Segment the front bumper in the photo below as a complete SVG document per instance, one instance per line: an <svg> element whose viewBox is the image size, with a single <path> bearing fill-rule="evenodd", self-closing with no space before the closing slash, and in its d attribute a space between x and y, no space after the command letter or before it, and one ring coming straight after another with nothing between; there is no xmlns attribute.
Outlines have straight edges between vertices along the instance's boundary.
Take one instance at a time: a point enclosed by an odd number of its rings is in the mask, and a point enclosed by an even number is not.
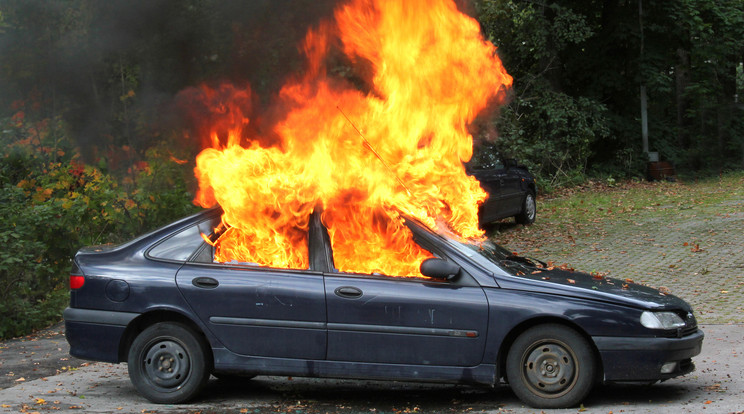
<svg viewBox="0 0 744 414"><path fill-rule="evenodd" d="M64 310L65 330L65 335L70 347L70 355L82 359L115 363L119 362L119 349L122 337L128 324L140 314L134 313L72 308L68 308Z"/></svg>
<svg viewBox="0 0 744 414"><path fill-rule="evenodd" d="M704 333L699 330L694 333L682 338L654 338L632 337L592 337L600 354L604 370L604 382L623 381L652 381L663 380L687 374L695 369L690 359L701 353ZM676 362L672 369L662 372L662 367L666 364Z"/></svg>

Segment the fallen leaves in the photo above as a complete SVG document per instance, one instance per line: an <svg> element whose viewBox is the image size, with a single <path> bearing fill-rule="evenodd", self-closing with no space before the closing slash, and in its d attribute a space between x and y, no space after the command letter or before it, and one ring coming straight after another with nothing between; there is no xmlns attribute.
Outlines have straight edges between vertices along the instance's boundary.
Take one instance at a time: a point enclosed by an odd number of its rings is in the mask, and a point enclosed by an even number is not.
<svg viewBox="0 0 744 414"><path fill-rule="evenodd" d="M704 252L705 250L701 248L700 248L699 244L695 244L691 249L691 252L695 253Z"/></svg>

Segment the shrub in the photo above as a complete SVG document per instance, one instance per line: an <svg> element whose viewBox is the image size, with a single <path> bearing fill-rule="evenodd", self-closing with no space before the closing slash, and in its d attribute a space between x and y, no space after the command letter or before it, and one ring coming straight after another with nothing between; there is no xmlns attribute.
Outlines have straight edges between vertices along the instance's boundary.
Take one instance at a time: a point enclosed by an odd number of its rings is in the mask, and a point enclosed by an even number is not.
<svg viewBox="0 0 744 414"><path fill-rule="evenodd" d="M29 124L12 119L0 123L0 199L0 242L4 247L0 255L0 339L21 335L60 319L68 294L67 285L72 256L78 248L88 245L123 241L194 211L190 195L186 188L185 178L190 172L187 166L174 162L169 154L159 147L148 150L143 159L135 162L122 176L105 173L99 168L84 164L78 153L60 131L65 130L59 125L55 126L57 133L53 134L50 120Z"/></svg>
<svg viewBox="0 0 744 414"><path fill-rule="evenodd" d="M529 167L531 171L537 178L541 187L549 189L558 186L575 184L584 181L588 159L592 154L591 147L592 143L609 135L604 106L597 102L583 97L575 98L546 88L533 99L522 99L518 97L503 109L497 124L499 135L497 145L504 153L516 158Z"/></svg>

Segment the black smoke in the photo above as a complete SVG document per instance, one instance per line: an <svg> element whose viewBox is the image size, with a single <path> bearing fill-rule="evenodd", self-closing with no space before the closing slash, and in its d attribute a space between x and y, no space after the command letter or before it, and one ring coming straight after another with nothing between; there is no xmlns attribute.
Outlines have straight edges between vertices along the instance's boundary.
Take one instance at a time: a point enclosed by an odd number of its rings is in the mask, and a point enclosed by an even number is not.
<svg viewBox="0 0 744 414"><path fill-rule="evenodd" d="M227 82L237 85L250 85L259 103L268 102L289 75L302 70L304 60L298 48L308 28L331 16L336 0L253 0L249 1L203 0L139 0L135 1L47 0L0 0L0 55L4 61L0 66L0 109L3 117L10 116L20 106L31 116L63 119L81 149L90 155L93 149L114 145L127 145L136 150L142 150L184 120L172 100L180 91L202 84L218 85Z"/></svg>

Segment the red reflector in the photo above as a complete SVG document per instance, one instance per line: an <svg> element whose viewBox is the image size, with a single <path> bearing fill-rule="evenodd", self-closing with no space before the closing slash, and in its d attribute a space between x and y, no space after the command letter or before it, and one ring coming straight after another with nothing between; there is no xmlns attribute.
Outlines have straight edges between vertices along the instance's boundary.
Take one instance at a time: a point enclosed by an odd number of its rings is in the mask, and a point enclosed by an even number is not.
<svg viewBox="0 0 744 414"><path fill-rule="evenodd" d="M84 285L85 281L85 280L84 276L75 275L71 275L70 278L70 288L71 290L75 290L80 288Z"/></svg>

